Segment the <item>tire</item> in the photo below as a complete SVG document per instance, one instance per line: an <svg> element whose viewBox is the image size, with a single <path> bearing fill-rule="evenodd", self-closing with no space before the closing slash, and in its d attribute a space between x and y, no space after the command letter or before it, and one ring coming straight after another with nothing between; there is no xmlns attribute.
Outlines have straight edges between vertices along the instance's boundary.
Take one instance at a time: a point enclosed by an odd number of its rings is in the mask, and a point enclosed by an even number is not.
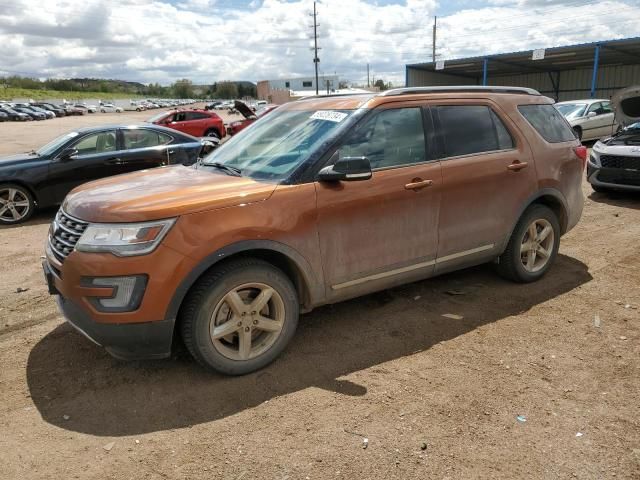
<svg viewBox="0 0 640 480"><path fill-rule="evenodd" d="M185 345L195 360L206 368L227 375L243 375L264 367L273 361L284 349L295 333L299 315L299 305L297 293L290 279L279 269L268 263L257 259L245 258L230 261L213 269L202 277L189 292L180 310L179 319L182 337ZM265 304L257 313L250 309L252 303L262 294L269 295ZM238 315L239 308L237 302L235 309L227 299L233 292L237 293L236 297L242 306L243 314ZM213 339L210 330L217 326L219 338ZM262 321L269 329L263 330L258 326ZM244 345L249 347L242 348L241 335L245 340ZM219 328L229 325L228 330Z"/></svg>
<svg viewBox="0 0 640 480"><path fill-rule="evenodd" d="M0 184L0 225L13 225L27 221L33 214L35 210L35 203L32 194L25 188L19 185L13 184Z"/></svg>
<svg viewBox="0 0 640 480"><path fill-rule="evenodd" d="M582 129L579 127L573 127L572 129L578 139L578 140L582 141Z"/></svg>
<svg viewBox="0 0 640 480"><path fill-rule="evenodd" d="M517 224L512 234L506 249L500 257L497 266L498 273L505 278L515 282L524 283L534 282L542 278L554 262L558 252L560 236L560 225L556 214L546 206L539 204L535 204L526 209ZM550 230L541 242L533 243L529 242L531 227L535 223L537 232L536 236L540 239L540 234L549 226ZM525 245L532 245L531 249L522 250ZM530 253L532 249L536 251L535 255ZM546 251L546 257L539 252ZM536 249L536 244L543 249ZM530 263L531 256L534 261Z"/></svg>
<svg viewBox="0 0 640 480"><path fill-rule="evenodd" d="M611 190L606 187L597 186L592 184L591 183L591 187L595 192L600 193L609 193Z"/></svg>
<svg viewBox="0 0 640 480"><path fill-rule="evenodd" d="M205 137L213 137L218 139L219 141L220 139L220 135L216 129L210 129L205 132Z"/></svg>

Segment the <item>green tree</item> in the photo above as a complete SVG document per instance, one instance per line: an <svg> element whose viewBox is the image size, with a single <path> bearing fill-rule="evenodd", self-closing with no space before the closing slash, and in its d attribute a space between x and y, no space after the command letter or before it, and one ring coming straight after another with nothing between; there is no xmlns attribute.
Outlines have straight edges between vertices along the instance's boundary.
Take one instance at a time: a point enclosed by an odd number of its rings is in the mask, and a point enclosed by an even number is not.
<svg viewBox="0 0 640 480"><path fill-rule="evenodd" d="M238 98L238 87L236 83L228 81L224 81L216 83L216 90L213 96L216 98L231 99Z"/></svg>
<svg viewBox="0 0 640 480"><path fill-rule="evenodd" d="M173 95L177 98L192 98L194 95L193 90L193 86L191 80L186 79L182 79L175 82L172 86Z"/></svg>

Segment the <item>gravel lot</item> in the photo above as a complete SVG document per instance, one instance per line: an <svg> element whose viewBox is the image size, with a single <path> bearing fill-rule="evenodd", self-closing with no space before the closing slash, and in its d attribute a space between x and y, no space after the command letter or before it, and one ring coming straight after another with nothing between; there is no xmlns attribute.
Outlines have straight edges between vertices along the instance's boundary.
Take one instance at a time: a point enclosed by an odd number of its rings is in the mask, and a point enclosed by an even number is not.
<svg viewBox="0 0 640 480"><path fill-rule="evenodd" d="M65 324L44 286L40 263L45 236L54 211L41 212L24 226L0 229L0 259L5 269L0 281L0 479L149 479L506 478L640 478L640 196L632 195L605 196L593 193L585 182L586 205L581 223L563 239L556 265L540 283L517 286L497 278L488 266L470 269L317 310L304 316L293 344L278 361L262 371L236 379L206 373L182 352L168 361L125 363L113 359ZM57 135L82 125L143 120L156 112L99 114L23 124L0 123L0 154L34 149ZM464 317L458 320L442 317L447 313Z"/></svg>

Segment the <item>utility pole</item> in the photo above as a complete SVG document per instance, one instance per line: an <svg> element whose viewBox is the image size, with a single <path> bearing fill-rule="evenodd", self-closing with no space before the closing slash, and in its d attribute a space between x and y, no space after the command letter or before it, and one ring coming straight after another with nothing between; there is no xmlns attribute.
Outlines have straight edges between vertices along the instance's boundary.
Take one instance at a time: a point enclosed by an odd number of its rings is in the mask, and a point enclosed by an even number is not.
<svg viewBox="0 0 640 480"><path fill-rule="evenodd" d="M434 22L432 32L432 62L436 62L436 42L437 22L437 16L434 16Z"/></svg>
<svg viewBox="0 0 640 480"><path fill-rule="evenodd" d="M367 63L367 87L370 88L370 72L369 63Z"/></svg>
<svg viewBox="0 0 640 480"><path fill-rule="evenodd" d="M317 23L317 16L316 3L314 0L313 9L313 15L312 13L314 24L313 22L314 36L314 57L313 61L315 66L315 76L316 96L319 92L318 77L318 63L321 61L318 57L317 29L318 24Z"/></svg>

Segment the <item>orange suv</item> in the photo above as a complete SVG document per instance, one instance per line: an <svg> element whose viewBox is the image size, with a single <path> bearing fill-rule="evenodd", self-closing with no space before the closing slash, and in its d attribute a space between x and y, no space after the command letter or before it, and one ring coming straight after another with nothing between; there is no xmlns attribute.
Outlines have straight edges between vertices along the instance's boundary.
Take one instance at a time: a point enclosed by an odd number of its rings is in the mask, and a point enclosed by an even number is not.
<svg viewBox="0 0 640 480"><path fill-rule="evenodd" d="M275 359L293 337L301 311L478 264L494 262L501 275L518 282L537 281L549 270L556 256L561 236L577 224L583 207L581 180L587 153L550 100L533 90L509 87L436 87L398 89L376 94L309 98L283 105L192 167L171 166L109 178L82 185L67 196L51 227L43 266L50 290L70 323L117 358L167 358L178 335L198 362L224 374L242 374L259 369Z"/></svg>

